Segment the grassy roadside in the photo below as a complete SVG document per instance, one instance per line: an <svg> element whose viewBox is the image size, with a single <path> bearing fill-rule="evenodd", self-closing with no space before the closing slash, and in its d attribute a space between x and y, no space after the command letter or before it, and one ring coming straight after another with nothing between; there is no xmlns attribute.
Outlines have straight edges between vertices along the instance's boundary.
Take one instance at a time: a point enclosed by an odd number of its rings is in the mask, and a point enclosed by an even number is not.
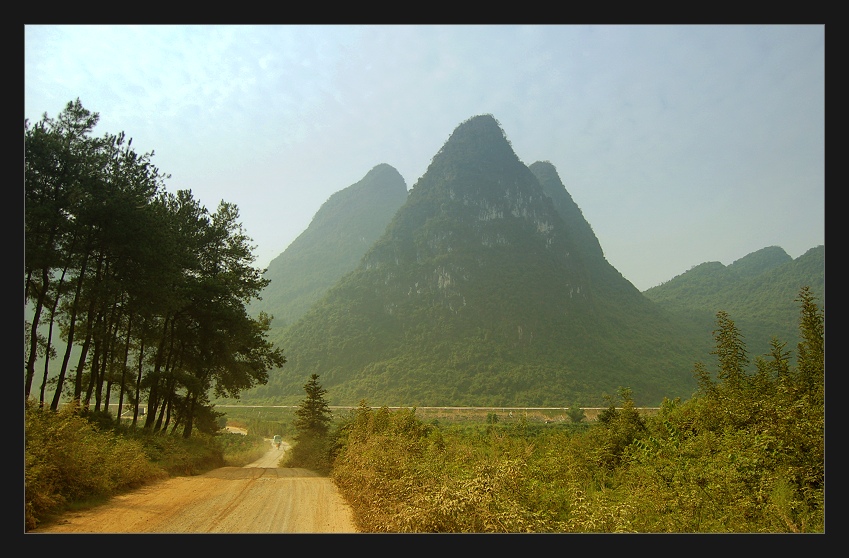
<svg viewBox="0 0 849 558"><path fill-rule="evenodd" d="M195 475L223 466L243 466L256 460L267 451L267 443L261 434L244 435L224 433L213 435L196 432L189 440L177 435L154 433L126 427L102 426L109 417L92 414L85 417L69 405L56 412L42 409L32 402L27 402L25 409L25 529L29 530L67 510L87 508L105 501L112 496L170 476Z"/></svg>

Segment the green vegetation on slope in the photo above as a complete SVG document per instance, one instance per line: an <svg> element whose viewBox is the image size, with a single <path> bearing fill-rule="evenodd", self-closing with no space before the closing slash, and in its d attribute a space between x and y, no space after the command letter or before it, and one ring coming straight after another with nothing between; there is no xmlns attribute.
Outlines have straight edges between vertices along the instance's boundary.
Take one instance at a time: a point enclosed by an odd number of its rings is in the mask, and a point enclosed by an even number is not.
<svg viewBox="0 0 849 558"><path fill-rule="evenodd" d="M254 300L249 307L251 313L257 314L261 311L273 316L271 338L280 343L280 332L299 318L317 300L344 275L355 268L363 255L383 232L397 210L407 199L406 183L396 169L384 163L372 168L360 181L332 195L321 207L306 230L293 241L282 254L271 261L264 275L270 282L261 293L261 300Z"/></svg>
<svg viewBox="0 0 849 558"><path fill-rule="evenodd" d="M797 365L791 365L787 344L776 342L770 353L754 358L756 373L745 372L750 358L740 331L727 313L717 313L714 340L715 367L696 362L692 369L700 388L690 400L666 399L657 414L643 414L635 407L631 389L623 387L591 424L573 404L569 411L572 422L530 422L524 414L503 421L492 411L481 422L422 421L413 409L370 408L363 400L356 409L327 423L326 392L315 376L304 386L308 393L298 413L298 430L317 433L294 442L301 460L287 466L325 465L352 509L361 532L474 533L823 533L825 500L824 313L809 290L803 289L796 300L800 307ZM228 452L241 456L250 451L250 438L238 435L184 438L111 427L112 421L84 420L72 407L58 413L29 404L26 413L26 515L28 529L52 513L171 474L190 474L221 464ZM262 426L276 432L282 417L296 417L293 409L241 409L232 409L235 420L271 419Z"/></svg>
<svg viewBox="0 0 849 558"><path fill-rule="evenodd" d="M690 324L656 307L605 260L594 235L549 164L534 165L546 186L517 157L494 117L483 115L460 124L439 152L380 238L363 257L358 267L340 280L280 337L287 350L288 364L269 375L269 382L244 395L256 402L291 404L299 394L302 379L314 373L322 375L336 405L355 405L363 397L380 405L563 406L577 399L587 405L599 404L621 384L633 385L642 405L656 406L665 395L690 396L696 385L685 371L702 346Z"/></svg>
<svg viewBox="0 0 849 558"><path fill-rule="evenodd" d="M812 248L794 260L779 247L768 247L748 255L726 266L718 262L704 263L660 285L647 290L643 294L667 311L695 325L703 335L711 331L716 312L723 310L737 317L735 321L746 334L747 344L756 355L769 351L771 337L776 336L785 340L792 346L799 341L793 297L802 286L807 286L825 304L825 262L824 245Z"/></svg>
<svg viewBox="0 0 849 558"><path fill-rule="evenodd" d="M716 347L717 367L712 373L700 362L693 367L701 388L690 401L665 400L659 414L645 417L636 411L630 389L619 390L619 407L611 403L595 425L582 429L541 428L521 422L503 426L494 420L476 430L447 428L421 422L412 408L392 412L361 405L339 432L332 476L354 510L359 529L366 532L487 533L824 533L824 316L808 290L801 291L799 366L790 367L787 352L780 343L772 354L756 359L757 373L745 374L748 357L738 329L726 314L717 315Z"/></svg>

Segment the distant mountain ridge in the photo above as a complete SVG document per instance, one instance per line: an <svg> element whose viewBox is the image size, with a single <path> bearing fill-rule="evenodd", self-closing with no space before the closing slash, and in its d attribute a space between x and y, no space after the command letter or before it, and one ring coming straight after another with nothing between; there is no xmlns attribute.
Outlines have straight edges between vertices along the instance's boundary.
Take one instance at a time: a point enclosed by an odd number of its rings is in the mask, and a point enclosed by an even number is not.
<svg viewBox="0 0 849 558"><path fill-rule="evenodd" d="M603 404L603 394L614 394L620 386L633 388L635 401L657 405L664 396L689 396L695 387L690 368L710 340L696 340L692 327L653 304L605 260L599 242L549 162L538 162L528 167L518 159L498 122L489 114L461 122L434 158L385 229L352 272L346 274L280 336L289 362L251 395L265 401L296 401L309 374L318 373L334 404L357 404L362 398L373 404L416 405L564 405L578 401L586 405Z"/></svg>
<svg viewBox="0 0 849 558"><path fill-rule="evenodd" d="M390 165L377 165L361 182L333 195L317 214L307 231L270 265L266 277L274 277L263 299L253 306L276 315L272 338L283 347L290 362L270 374L270 382L242 395L244 401L279 404L298 402L308 374L318 373L334 404L445 405L563 406L574 403L596 406L621 386L631 388L637 404L656 405L665 397L689 397L696 386L691 372L696 361L711 362L716 312L724 309L743 331L751 359L766 352L772 334L788 342L787 348L795 352L799 310L794 300L801 285L809 285L824 305L824 246L817 247L795 260L773 245L726 265L708 261L642 294L606 260L600 243L549 161L539 161L527 166L519 160L497 121L489 114L463 121L433 158L425 174L401 200L390 193L378 212L370 211L377 192L398 192L404 181ZM365 223L370 227L360 243L339 248L339 239L351 240ZM309 298L294 296L296 286L311 288ZM283 296L271 297L275 283L284 283Z"/></svg>
<svg viewBox="0 0 849 558"><path fill-rule="evenodd" d="M706 333L713 331L716 312L726 311L744 335L751 358L768 352L770 339L775 336L794 352L798 343L799 307L794 301L802 286L809 286L823 308L825 304L825 246L821 245L812 248L794 260L780 247L770 246L749 254L726 266L718 262L705 262L662 284L644 291L644 295L667 310L697 325Z"/></svg>
<svg viewBox="0 0 849 558"><path fill-rule="evenodd" d="M333 285L346 273L354 269L362 256L382 233L398 208L406 201L408 193L404 179L394 167L384 163L374 166L360 181L332 194L316 213L309 225L282 253L271 261L264 276L272 281L261 293L262 300L253 301L248 310L255 315L261 310L273 315L271 339L275 340L280 331L295 321Z"/></svg>

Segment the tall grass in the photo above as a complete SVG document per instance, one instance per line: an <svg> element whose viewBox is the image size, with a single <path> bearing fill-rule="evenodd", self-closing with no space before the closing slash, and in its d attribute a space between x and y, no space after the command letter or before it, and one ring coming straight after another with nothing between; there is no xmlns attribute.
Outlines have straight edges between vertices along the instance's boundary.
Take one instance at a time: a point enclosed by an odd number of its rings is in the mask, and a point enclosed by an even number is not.
<svg viewBox="0 0 849 558"><path fill-rule="evenodd" d="M174 475L192 475L225 465L240 466L255 460L268 448L262 436L244 436L238 435L212 436L197 432L189 439L162 433L151 433L141 429L104 427L103 417L84 416L72 405L66 405L57 412L42 408L32 401L27 401L25 408L25 529L29 530L70 507L103 500L114 494Z"/></svg>
<svg viewBox="0 0 849 558"><path fill-rule="evenodd" d="M656 414L643 414L634 405L629 388L620 389L621 405L601 410L592 426L572 429L538 428L525 420L502 426L493 412L481 428L450 429L422 422L411 409L372 409L363 402L335 434L332 477L352 507L359 529L366 532L511 533L515 532L602 533L823 533L825 508L824 315L805 286L797 299L801 308L797 366L791 366L786 344L774 338L770 354L756 357L754 374L747 373L748 357L741 333L725 312L717 313L715 373L698 361L692 370L700 389L687 402L665 400Z"/></svg>
<svg viewBox="0 0 849 558"><path fill-rule="evenodd" d="M224 456L224 466L241 467L249 464L261 458L270 448L269 444L264 436L254 434L249 432L247 435L235 434L223 434L217 438L221 445Z"/></svg>
<svg viewBox="0 0 849 558"><path fill-rule="evenodd" d="M824 483L821 474L821 453L799 451L789 442L799 432L789 431L781 443L778 434L769 439L753 430L685 430L697 413L714 411L692 403L669 402L657 416L645 417L630 412L627 400L622 408L611 411L604 421L569 429L535 424L441 426L420 422L413 409L394 410L361 408L343 429L331 476L353 509L360 531L396 533L791 533L824 532ZM806 442L817 444L818 434Z"/></svg>

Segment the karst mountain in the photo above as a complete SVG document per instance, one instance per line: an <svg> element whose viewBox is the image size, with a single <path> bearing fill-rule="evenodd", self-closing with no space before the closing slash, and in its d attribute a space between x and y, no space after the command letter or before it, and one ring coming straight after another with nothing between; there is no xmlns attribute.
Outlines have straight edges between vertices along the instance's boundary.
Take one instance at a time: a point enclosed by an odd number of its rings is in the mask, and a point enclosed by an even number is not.
<svg viewBox="0 0 849 558"><path fill-rule="evenodd" d="M631 390L636 404L657 405L665 397L690 397L695 387L691 366L708 352L712 339L698 339L693 325L674 316L644 296L606 260L598 240L551 163L524 164L517 156L500 125L492 115L480 115L459 124L408 194L389 165L377 166L364 180L377 170L389 176L382 215L394 214L385 226L376 218L373 225L383 229L365 251L350 250L351 259L328 272L315 263L315 272L334 284L314 282L321 296L311 304L306 299L277 339L289 362L269 375L269 382L244 396L256 401L285 404L299 401L308 376L317 373L333 405L444 406L529 406L602 405L623 386ZM403 200L390 202L388 190L399 191ZM283 267L285 253L268 268L269 277L277 263ZM273 297L266 295L262 302L270 308ZM339 224L341 238L347 226Z"/></svg>
<svg viewBox="0 0 849 558"><path fill-rule="evenodd" d="M373 168L359 181L333 194L320 208L306 229L278 256L271 261L264 275L271 282L261 293L262 299L253 301L248 310L254 315L263 310L273 315L271 339L278 342L279 332L299 318L345 274L355 268L363 255L380 236L397 210L407 199L407 187L403 178L395 168L387 164L379 164Z"/></svg>

